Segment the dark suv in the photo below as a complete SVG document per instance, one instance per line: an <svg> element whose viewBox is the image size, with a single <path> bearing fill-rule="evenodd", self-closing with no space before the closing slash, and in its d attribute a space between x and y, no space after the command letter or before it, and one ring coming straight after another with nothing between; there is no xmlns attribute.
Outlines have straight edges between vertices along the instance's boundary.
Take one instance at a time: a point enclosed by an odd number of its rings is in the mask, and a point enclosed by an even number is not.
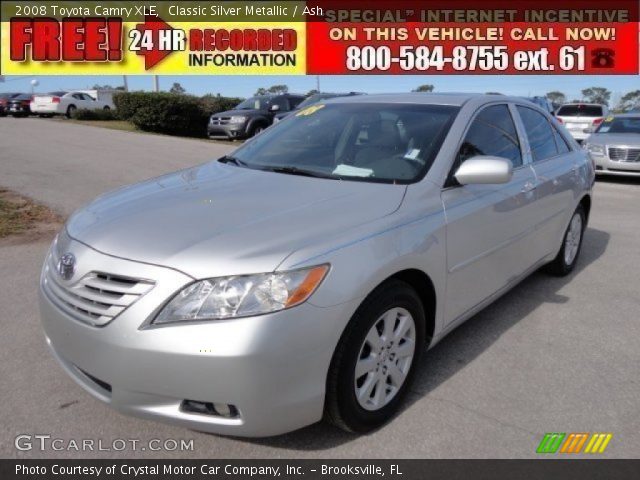
<svg viewBox="0 0 640 480"><path fill-rule="evenodd" d="M208 126L208 134L210 138L239 139L252 137L272 124L276 113L289 111L295 109L299 103L305 99L305 95L287 94L265 96L255 96L243 101L232 110L213 114L210 118Z"/></svg>

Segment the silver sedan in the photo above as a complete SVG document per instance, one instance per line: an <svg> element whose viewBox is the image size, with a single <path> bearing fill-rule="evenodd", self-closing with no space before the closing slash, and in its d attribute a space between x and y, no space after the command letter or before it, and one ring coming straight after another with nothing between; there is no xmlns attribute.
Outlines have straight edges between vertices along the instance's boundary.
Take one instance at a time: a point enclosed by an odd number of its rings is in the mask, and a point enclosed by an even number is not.
<svg viewBox="0 0 640 480"><path fill-rule="evenodd" d="M550 115L526 100L494 95L400 94L345 97L315 104L299 111L244 144L228 157L108 193L74 213L56 239L42 269L40 303L45 334L53 355L74 380L95 397L122 412L222 434L256 436L280 434L325 419L348 431L365 432L384 424L399 409L413 379L420 355L452 330L541 266L558 275L568 275L576 264L589 214L594 171L587 154Z"/></svg>
<svg viewBox="0 0 640 480"><path fill-rule="evenodd" d="M597 130L585 142L585 148L589 153L596 167L596 173L612 175L640 176L640 113L629 113L606 117Z"/></svg>

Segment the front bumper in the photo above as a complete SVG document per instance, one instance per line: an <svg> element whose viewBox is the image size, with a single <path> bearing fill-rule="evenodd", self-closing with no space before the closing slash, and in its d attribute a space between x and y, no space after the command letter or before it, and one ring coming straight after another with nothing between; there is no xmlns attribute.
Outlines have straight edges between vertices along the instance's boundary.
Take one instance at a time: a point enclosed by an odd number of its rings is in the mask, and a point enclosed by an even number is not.
<svg viewBox="0 0 640 480"><path fill-rule="evenodd" d="M63 312L49 296L41 280L40 297L41 318L49 347L66 372L89 393L123 413L159 420L203 431L240 436L268 436L288 432L320 420L323 412L326 376L333 352L343 328L357 306L350 303L322 309L307 303L283 312L239 319L141 328L145 321L160 308L169 296L193 279L173 270L106 256L72 240L65 250L73 252L79 265L91 265L93 269L103 270L106 264L114 274L130 275L134 268L140 276L157 280L154 288L103 327L95 327L80 321ZM235 418L183 411L180 406L184 400L232 405L240 412Z"/></svg>
<svg viewBox="0 0 640 480"><path fill-rule="evenodd" d="M211 138L236 139L244 138L246 135L246 131L245 124L231 124L231 123L222 125L209 123L208 126L208 136Z"/></svg>
<svg viewBox="0 0 640 480"><path fill-rule="evenodd" d="M618 161L612 160L606 155L594 155L593 153L589 153L590 157L594 162L596 166L596 174L620 175L623 176L640 176L640 162Z"/></svg>

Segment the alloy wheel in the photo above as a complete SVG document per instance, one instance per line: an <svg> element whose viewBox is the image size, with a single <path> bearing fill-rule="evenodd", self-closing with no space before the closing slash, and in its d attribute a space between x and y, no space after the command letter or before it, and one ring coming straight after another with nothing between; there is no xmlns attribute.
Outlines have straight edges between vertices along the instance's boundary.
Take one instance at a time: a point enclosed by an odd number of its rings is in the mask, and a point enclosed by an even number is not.
<svg viewBox="0 0 640 480"><path fill-rule="evenodd" d="M389 404L401 388L407 377L411 368L416 346L416 328L413 316L405 308L392 308L384 313L373 325L363 341L355 368L354 388L357 400L361 407L370 411L378 410Z"/></svg>
<svg viewBox="0 0 640 480"><path fill-rule="evenodd" d="M572 265L577 255L580 246L582 234L582 217L577 211L572 218L565 240L564 255L564 260L567 265Z"/></svg>

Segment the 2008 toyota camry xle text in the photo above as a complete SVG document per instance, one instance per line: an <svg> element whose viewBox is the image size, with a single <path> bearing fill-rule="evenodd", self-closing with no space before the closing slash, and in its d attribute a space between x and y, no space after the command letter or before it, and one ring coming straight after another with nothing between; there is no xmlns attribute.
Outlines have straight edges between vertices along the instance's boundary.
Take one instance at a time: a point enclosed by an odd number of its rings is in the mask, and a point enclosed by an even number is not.
<svg viewBox="0 0 640 480"><path fill-rule="evenodd" d="M94 396L123 412L228 435L273 436L325 419L348 431L365 432L380 426L398 411L414 377L421 353L540 266L560 276L570 273L576 264L590 210L594 168L585 153L551 115L526 100L497 95L441 95L415 94L342 97L302 109L218 160L124 188L102 196L73 214L57 237L45 261L40 282L42 322L51 351L71 377Z"/></svg>

